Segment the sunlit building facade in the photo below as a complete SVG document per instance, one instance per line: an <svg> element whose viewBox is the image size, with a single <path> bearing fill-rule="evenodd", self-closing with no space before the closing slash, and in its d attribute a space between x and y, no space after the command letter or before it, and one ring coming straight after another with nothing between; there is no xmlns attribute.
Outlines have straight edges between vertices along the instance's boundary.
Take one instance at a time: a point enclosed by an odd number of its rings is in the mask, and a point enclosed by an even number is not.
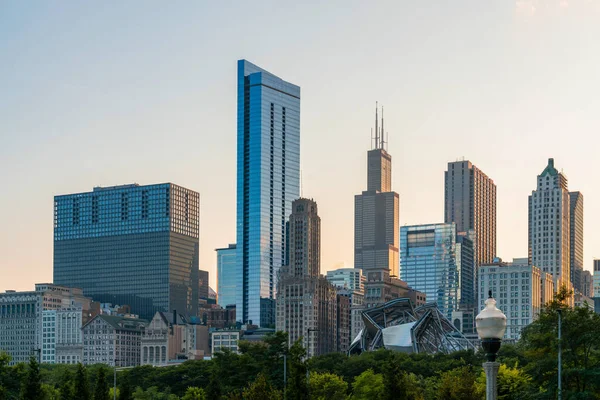
<svg viewBox="0 0 600 400"><path fill-rule="evenodd" d="M285 262L285 240L286 222L291 212L291 202L299 197L300 127L300 88L245 60L238 60L237 153L237 275L236 314L239 321L264 327L275 325L274 314L277 272Z"/></svg>
<svg viewBox="0 0 600 400"><path fill-rule="evenodd" d="M91 296L97 302L130 305L133 313L150 319L156 311L176 311L190 315L197 314L198 294L199 193L170 183L142 186L136 184L108 187L97 187L91 192L54 196L54 282L62 285L82 288L86 296Z"/></svg>

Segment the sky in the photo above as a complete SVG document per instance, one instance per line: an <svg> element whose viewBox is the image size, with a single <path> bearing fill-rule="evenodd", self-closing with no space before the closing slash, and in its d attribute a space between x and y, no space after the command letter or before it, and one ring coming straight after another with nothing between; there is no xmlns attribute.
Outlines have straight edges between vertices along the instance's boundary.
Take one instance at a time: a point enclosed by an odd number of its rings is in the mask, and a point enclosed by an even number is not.
<svg viewBox="0 0 600 400"><path fill-rule="evenodd" d="M376 100L385 107L385 123L393 165L393 189L400 194L400 225L443 222L444 171L448 162L468 158L497 183L498 255L505 259L527 256L527 200L550 156L569 178L569 188L584 194L585 269L591 269L593 256L600 257L600 189L597 183L600 122L600 0L376 1L343 0L294 2L270 1L236 2L182 1L167 3L156 1L50 2L38 1L0 3L0 289L31 290L35 282L52 282L53 195L90 191L95 186L172 182L200 192L200 268L210 271L211 287L216 287L216 249L235 242L236 156L236 60L246 59L301 87L301 159L303 195L317 201L322 222L322 273L343 262L353 265L354 196L366 188L366 159Z"/></svg>

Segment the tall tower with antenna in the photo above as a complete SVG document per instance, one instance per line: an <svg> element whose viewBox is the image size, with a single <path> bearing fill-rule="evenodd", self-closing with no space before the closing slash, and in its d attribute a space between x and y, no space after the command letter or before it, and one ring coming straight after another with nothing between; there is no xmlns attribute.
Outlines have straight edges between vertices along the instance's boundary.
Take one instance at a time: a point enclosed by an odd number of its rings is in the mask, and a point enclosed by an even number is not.
<svg viewBox="0 0 600 400"><path fill-rule="evenodd" d="M355 268L361 268L367 279L365 286L365 305L371 306L383 303L392 299L408 289L398 278L399 272L399 194L391 190L391 165L392 159L386 148L387 142L384 128L383 107L381 111L381 120L379 116L379 107L376 102L374 135L372 134L372 147L367 154L367 190L355 196L355 243L354 260Z"/></svg>

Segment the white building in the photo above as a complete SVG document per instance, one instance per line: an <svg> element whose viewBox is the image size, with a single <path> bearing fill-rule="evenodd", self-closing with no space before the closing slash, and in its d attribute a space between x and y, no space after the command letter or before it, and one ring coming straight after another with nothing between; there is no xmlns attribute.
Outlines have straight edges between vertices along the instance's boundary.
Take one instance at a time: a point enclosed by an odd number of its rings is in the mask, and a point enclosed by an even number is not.
<svg viewBox="0 0 600 400"><path fill-rule="evenodd" d="M547 299L548 291L553 290L551 276L534 266L514 262L508 264L500 259L496 259L495 263L480 265L478 283L480 304L478 308L483 309L490 290L497 302L497 306L506 316L507 320L506 339L519 339L522 329L531 323L538 316L542 306Z"/></svg>
<svg viewBox="0 0 600 400"><path fill-rule="evenodd" d="M354 291L355 290L364 291L364 282L366 281L366 277L362 273L362 269L350 268L340 268L335 270L327 271L326 277L329 282L338 288L342 288Z"/></svg>
<svg viewBox="0 0 600 400"><path fill-rule="evenodd" d="M74 307L86 310L90 307L91 299L83 296L81 289L63 287L51 284L35 284L35 291L19 292L9 290L4 293L0 293L0 349L11 356L11 365L21 362L27 362L32 355L37 355L41 362L56 363L56 340L57 336L56 317L51 313L45 315L44 311L67 309ZM77 329L81 329L81 314L79 318L80 324Z"/></svg>
<svg viewBox="0 0 600 400"><path fill-rule="evenodd" d="M571 239L570 222L571 218L570 195L568 189L568 181L565 175L554 167L554 160L550 158L547 166L537 178L537 187L529 197L529 264L538 266L542 272L547 272L553 276L556 290L564 286L572 290L570 263L571 257L570 245Z"/></svg>
<svg viewBox="0 0 600 400"><path fill-rule="evenodd" d="M41 344L41 363L74 364L82 362L83 348L82 331L81 333L82 321L82 307L71 307L54 310L46 310L42 312L42 325L40 342Z"/></svg>
<svg viewBox="0 0 600 400"><path fill-rule="evenodd" d="M100 363L112 366L123 367L136 366L140 364L141 337L147 323L147 321L138 319L127 318L118 316L101 315L96 316L82 328L83 336L83 364L87 365Z"/></svg>
<svg viewBox="0 0 600 400"><path fill-rule="evenodd" d="M211 351L213 355L217 352L227 349L237 354L239 350L238 345L240 338L240 331L234 330L224 330L222 331L215 331L211 333Z"/></svg>

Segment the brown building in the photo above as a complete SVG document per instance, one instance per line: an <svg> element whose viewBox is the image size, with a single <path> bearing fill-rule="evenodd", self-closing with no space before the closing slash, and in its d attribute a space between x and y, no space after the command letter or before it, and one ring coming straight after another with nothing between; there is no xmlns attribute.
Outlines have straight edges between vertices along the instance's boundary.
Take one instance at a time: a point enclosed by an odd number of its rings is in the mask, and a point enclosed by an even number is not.
<svg viewBox="0 0 600 400"><path fill-rule="evenodd" d="M337 316L336 320L337 332L337 351L340 352L346 353L352 340L351 333L351 321L352 319L350 297L338 292L337 296Z"/></svg>
<svg viewBox="0 0 600 400"><path fill-rule="evenodd" d="M335 287L320 274L320 218L318 214L317 205L313 200L305 199L298 199L292 203L292 212L288 226L289 238L288 243L289 265L280 268L278 275L276 310L276 328L288 333L289 346L302 337L309 357L336 351L337 347L337 332L336 328L337 312Z"/></svg>
<svg viewBox="0 0 600 400"><path fill-rule="evenodd" d="M209 327L219 329L232 328L236 326L236 305L229 305L224 308L216 304L200 303L199 310L199 316L203 324Z"/></svg>
<svg viewBox="0 0 600 400"><path fill-rule="evenodd" d="M496 255L497 230L496 213L496 187L494 181L468 160L448 163L448 169L445 173L445 223L456 223L456 232L467 232L471 230L475 231L475 267L493 262Z"/></svg>

